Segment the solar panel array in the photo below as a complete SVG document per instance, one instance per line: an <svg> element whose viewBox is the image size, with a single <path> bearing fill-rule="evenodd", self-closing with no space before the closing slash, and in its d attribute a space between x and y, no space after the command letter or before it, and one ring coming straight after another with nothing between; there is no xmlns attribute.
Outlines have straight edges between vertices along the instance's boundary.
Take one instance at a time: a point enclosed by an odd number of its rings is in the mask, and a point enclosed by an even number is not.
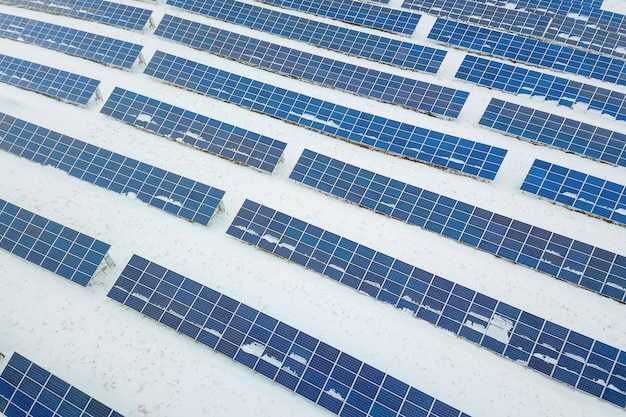
<svg viewBox="0 0 626 417"><path fill-rule="evenodd" d="M342 416L469 417L464 413L317 339L253 308L201 284L138 256L134 255L109 293L109 297L231 358L334 413Z"/></svg>
<svg viewBox="0 0 626 417"><path fill-rule="evenodd" d="M5 114L0 114L0 148L35 162L60 169L72 176L115 192L134 197L148 204L193 222L207 225L214 214L219 210L224 191L108 150L95 146Z"/></svg>
<svg viewBox="0 0 626 417"><path fill-rule="evenodd" d="M522 190L596 216L626 225L626 187L623 185L544 161L536 159L533 164L521 187Z"/></svg>
<svg viewBox="0 0 626 417"><path fill-rule="evenodd" d="M193 147L245 165L253 167L265 172L271 173L281 159L286 143L183 109L149 97L116 87L109 97L101 110L102 113L134 126L189 145Z"/></svg>
<svg viewBox="0 0 626 417"><path fill-rule="evenodd" d="M457 117L470 93L450 88L343 62L272 43L169 15L165 15L155 32L156 35L169 39L228 58L284 75L316 83L325 86L399 105L412 109L453 118Z"/></svg>
<svg viewBox="0 0 626 417"><path fill-rule="evenodd" d="M120 414L98 401L16 352L11 357L8 363L0 376L0 411L8 417L20 417L31 416L42 417L46 416L55 417L123 417Z"/></svg>
<svg viewBox="0 0 626 417"><path fill-rule="evenodd" d="M86 106L95 99L100 81L91 78L10 56L0 54L0 81L15 86L77 105Z"/></svg>
<svg viewBox="0 0 626 417"><path fill-rule="evenodd" d="M31 212L4 200L0 199L0 248L5 250L43 268L80 285L86 286L102 262L109 249L110 245Z"/></svg>
<svg viewBox="0 0 626 417"><path fill-rule="evenodd" d="M0 37L31 44L87 59L115 67L130 69L140 60L142 46L132 43L96 34L32 19L0 13Z"/></svg>
<svg viewBox="0 0 626 417"><path fill-rule="evenodd" d="M490 102L479 123L484 126L537 143L548 145L584 156L620 166L626 166L626 134L581 122L528 107L493 98Z"/></svg>
<svg viewBox="0 0 626 417"><path fill-rule="evenodd" d="M313 270L404 311L410 311L413 315L537 371L622 407L626 406L626 352L578 333L428 272L370 248L260 204L246 200L226 233L252 245Z"/></svg>
<svg viewBox="0 0 626 417"><path fill-rule="evenodd" d="M445 50L422 46L413 43L325 23L237 1L219 2L212 0L168 0L167 4L213 18L244 26L272 34L289 38L346 54L409 69L436 73L446 55Z"/></svg>
<svg viewBox="0 0 626 417"><path fill-rule="evenodd" d="M583 287L589 290L620 301L626 301L626 257L508 217L363 169L306 149L289 177L294 180L329 194L374 211L425 229L514 262Z"/></svg>

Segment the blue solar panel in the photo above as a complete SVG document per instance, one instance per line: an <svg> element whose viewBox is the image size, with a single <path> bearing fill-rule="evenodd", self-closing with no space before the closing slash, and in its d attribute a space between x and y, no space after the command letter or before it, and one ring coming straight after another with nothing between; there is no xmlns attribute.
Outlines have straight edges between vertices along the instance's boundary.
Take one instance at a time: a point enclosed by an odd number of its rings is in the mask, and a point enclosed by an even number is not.
<svg viewBox="0 0 626 417"><path fill-rule="evenodd" d="M0 198L0 248L1 248L43 268L80 285L86 286L102 262L109 249L110 245L40 216L6 201Z"/></svg>
<svg viewBox="0 0 626 417"><path fill-rule="evenodd" d="M374 4L350 0L343 0L339 1L333 0L261 0L262 2L274 5L305 12L359 25L401 34L412 35L420 18L420 15L405 11L390 8Z"/></svg>
<svg viewBox="0 0 626 417"><path fill-rule="evenodd" d="M404 311L410 311L413 315L537 371L623 407L626 403L626 353L507 304L352 241L265 206L246 200L227 233L259 248L313 270ZM609 385L598 380L601 375L603 381L617 381Z"/></svg>
<svg viewBox="0 0 626 417"><path fill-rule="evenodd" d="M27 416L42 417L122 417L122 415L116 412L23 356L15 352L0 376L0 411L8 417L23 417Z"/></svg>
<svg viewBox="0 0 626 417"><path fill-rule="evenodd" d="M191 221L206 225L217 211L221 209L221 202L224 192L220 190L162 169L61 134L5 114L0 113L0 148L35 162L60 169L75 177L115 192L131 196L153 206Z"/></svg>
<svg viewBox="0 0 626 417"><path fill-rule="evenodd" d="M282 158L286 143L210 118L133 92L116 87L100 112L134 126L186 144L198 149L223 157L229 160L256 168L264 172L271 173Z"/></svg>
<svg viewBox="0 0 626 417"><path fill-rule="evenodd" d="M70 103L83 106L87 106L91 101L96 99L100 81L76 74L13 57L0 54L0 81L17 87L32 91Z"/></svg>
<svg viewBox="0 0 626 417"><path fill-rule="evenodd" d="M338 415L356 417L376 416L431 417L470 417L452 407L309 335L236 300L152 262L134 255L109 293L109 297L227 356Z"/></svg>
<svg viewBox="0 0 626 417"><path fill-rule="evenodd" d="M70 16L129 29L137 30L141 30L145 28L149 22L152 11L148 9L144 9L112 2L100 0L0 0L1 3L41 11L54 14Z"/></svg>
<svg viewBox="0 0 626 417"><path fill-rule="evenodd" d="M0 13L0 37L35 45L69 54L119 68L130 69L141 59L142 46L116 39L36 20Z"/></svg>
<svg viewBox="0 0 626 417"><path fill-rule="evenodd" d="M622 185L551 163L536 159L522 185L521 189L525 191L589 214L626 225L626 187Z"/></svg>
<svg viewBox="0 0 626 417"><path fill-rule="evenodd" d="M479 123L484 126L536 143L548 145L584 156L620 166L626 166L626 134L555 115L494 98L490 102Z"/></svg>
<svg viewBox="0 0 626 417"><path fill-rule="evenodd" d="M173 84L195 91L335 137L385 152L478 177L494 179L507 150L384 118L287 90L159 51L157 51L146 68L145 73Z"/></svg>
<svg viewBox="0 0 626 417"><path fill-rule="evenodd" d="M347 55L357 56L374 61L381 62L404 68L436 73L446 54L445 50L426 47L412 43L384 37L377 35L337 26L237 1L195 0L167 0L169 5L211 17L258 30L293 39L320 47L340 52Z"/></svg>
<svg viewBox="0 0 626 417"><path fill-rule="evenodd" d="M157 28L155 34L214 54L285 75L345 91L351 93L403 106L412 109L453 118L457 117L467 98L469 93L359 66L290 48L166 14Z"/></svg>
<svg viewBox="0 0 626 417"><path fill-rule="evenodd" d="M594 292L599 293L622 302L626 301L626 257L608 251L454 199L392 179L305 149L289 178L321 191L374 211L425 229L546 274L575 284Z"/></svg>
<svg viewBox="0 0 626 417"><path fill-rule="evenodd" d="M626 61L538 40L458 22L438 18L427 38L459 47L534 65L550 68L613 83L620 85L626 85Z"/></svg>
<svg viewBox="0 0 626 417"><path fill-rule="evenodd" d="M626 120L626 94L557 76L471 55L466 55L456 74L457 78L510 93L544 97L548 101L554 101L563 106L572 107L576 104L586 104L588 110L596 110L620 120Z"/></svg>

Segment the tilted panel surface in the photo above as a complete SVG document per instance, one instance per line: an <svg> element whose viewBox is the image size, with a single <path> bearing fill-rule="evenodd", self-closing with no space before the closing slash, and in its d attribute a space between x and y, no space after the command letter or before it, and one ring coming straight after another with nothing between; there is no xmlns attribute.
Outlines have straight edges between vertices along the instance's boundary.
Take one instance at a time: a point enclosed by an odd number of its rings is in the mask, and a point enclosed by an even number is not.
<svg viewBox="0 0 626 417"><path fill-rule="evenodd" d="M544 144L605 162L622 166L626 166L626 134L610 130L531 108L493 98L490 102L479 123L484 126L498 130L510 135L526 139L534 143Z"/></svg>
<svg viewBox="0 0 626 417"><path fill-rule="evenodd" d="M83 286L87 285L108 252L110 245L45 218L4 200L0 199L0 248L5 250L73 282Z"/></svg>
<svg viewBox="0 0 626 417"><path fill-rule="evenodd" d="M146 74L173 84L311 129L364 146L467 174L488 179L494 179L506 153L504 149L433 131L367 113L311 97L172 55L157 51L145 70Z"/></svg>
<svg viewBox="0 0 626 417"><path fill-rule="evenodd" d="M172 16L167 14L156 29L155 34L224 57L282 74L351 93L399 105L424 112L456 118L468 96L467 92L424 82L332 59L253 38L229 31Z"/></svg>
<svg viewBox="0 0 626 417"><path fill-rule="evenodd" d="M427 38L467 49L530 64L584 76L621 85L626 85L626 61L619 59L571 48L521 36L439 18L435 23Z"/></svg>
<svg viewBox="0 0 626 417"><path fill-rule="evenodd" d="M381 175L305 149L290 176L294 180L329 194L374 211L425 229L546 274L575 284L593 292L599 293L622 302L626 301L626 257L508 217Z"/></svg>
<svg viewBox="0 0 626 417"><path fill-rule="evenodd" d="M523 94L542 97L548 101L553 101L568 107L584 103L589 110L596 110L620 120L626 120L626 94L592 85L579 82L537 71L467 54L454 77L491 88L516 94Z"/></svg>
<svg viewBox="0 0 626 417"><path fill-rule="evenodd" d="M522 190L596 216L626 225L626 186L609 181L558 165L536 159L529 171L521 187Z"/></svg>
<svg viewBox="0 0 626 417"><path fill-rule="evenodd" d="M452 407L313 337L238 301L201 284L138 256L134 255L109 293L109 297L227 356L338 415L356 417L377 416L470 417Z"/></svg>
<svg viewBox="0 0 626 417"><path fill-rule="evenodd" d="M370 248L270 208L247 200L232 223L227 233L252 245L306 267L411 314L548 376L623 407L626 403L626 353L554 323L428 272Z"/></svg>
<svg viewBox="0 0 626 417"><path fill-rule="evenodd" d="M35 45L116 67L128 69L132 68L139 58L142 49L140 45L96 34L32 19L0 13L0 37Z"/></svg>
<svg viewBox="0 0 626 417"><path fill-rule="evenodd" d="M446 54L446 50L427 47L412 43L333 25L237 1L224 2L213 0L168 0L167 4L213 18L300 41L338 52L404 68L434 73L438 70Z"/></svg>
<svg viewBox="0 0 626 417"><path fill-rule="evenodd" d="M102 113L129 124L196 148L222 157L229 160L256 168L264 172L271 173L282 158L286 143L183 109L158 100L116 87L101 110Z"/></svg>
<svg viewBox="0 0 626 417"><path fill-rule="evenodd" d="M44 165L48 165L63 170L72 176L115 192L130 196L158 208L191 221L206 225L218 209L224 192L218 189L159 168L64 135L11 116L0 113L0 148L14 154Z"/></svg>
<svg viewBox="0 0 626 417"><path fill-rule="evenodd" d="M118 413L21 355L15 352L11 357L8 363L0 376L0 411L8 417L22 417L26 416L41 417L123 417Z"/></svg>

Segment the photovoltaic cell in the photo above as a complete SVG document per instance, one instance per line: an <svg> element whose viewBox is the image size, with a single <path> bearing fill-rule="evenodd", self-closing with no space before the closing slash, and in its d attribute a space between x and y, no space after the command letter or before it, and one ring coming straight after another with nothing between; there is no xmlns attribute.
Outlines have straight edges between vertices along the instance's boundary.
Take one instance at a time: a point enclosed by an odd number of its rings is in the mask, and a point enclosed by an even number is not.
<svg viewBox="0 0 626 417"><path fill-rule="evenodd" d="M571 73L621 85L626 85L626 61L619 59L554 44L521 36L439 18L435 23L427 38L463 48L534 65Z"/></svg>
<svg viewBox="0 0 626 417"><path fill-rule="evenodd" d="M78 140L5 114L0 113L0 148L14 154L35 162L60 169L72 176L115 192L130 196L151 205L191 221L205 225L220 208L223 191L136 160Z"/></svg>
<svg viewBox="0 0 626 417"><path fill-rule="evenodd" d="M54 14L69 16L134 30L141 30L146 27L152 13L151 10L145 9L102 0L0 0L0 3L41 11Z"/></svg>
<svg viewBox="0 0 626 417"><path fill-rule="evenodd" d="M32 19L0 13L0 37L35 45L69 54L119 68L130 69L137 63L141 55L142 46L112 38Z"/></svg>
<svg viewBox="0 0 626 417"><path fill-rule="evenodd" d="M544 198L592 215L626 225L626 187L622 185L561 166L537 159L536 158L520 189Z"/></svg>
<svg viewBox="0 0 626 417"><path fill-rule="evenodd" d="M87 106L95 97L100 81L83 76L14 57L0 54L0 81L18 87L81 106Z"/></svg>
<svg viewBox="0 0 626 417"><path fill-rule="evenodd" d="M333 25L237 1L194 0L168 0L167 4L213 18L280 36L289 38L345 54L397 66L403 68L433 73L437 72L446 54L445 50L428 47L347 28Z"/></svg>
<svg viewBox="0 0 626 417"><path fill-rule="evenodd" d="M588 110L596 110L620 120L626 120L626 94L553 75L479 57L467 54L462 62L456 75L457 78L491 88L516 94L523 94L543 97L548 101L554 101L563 106L572 107L576 104L586 104Z"/></svg>
<svg viewBox="0 0 626 417"><path fill-rule="evenodd" d="M622 302L626 301L626 257L472 205L351 165L307 149L303 153L291 174L290 178L321 191L374 211L425 229L554 277L564 280Z"/></svg>
<svg viewBox="0 0 626 417"><path fill-rule="evenodd" d="M23 417L27 416L40 417L123 417L118 413L21 355L15 352L11 357L0 377L0 411L8 417Z"/></svg>
<svg viewBox="0 0 626 417"><path fill-rule="evenodd" d="M404 311L409 311L415 316L539 372L620 406L626 405L626 353L534 315L384 254L280 212L247 200L234 220L227 233L259 248L304 266ZM608 385L602 381L614 381Z"/></svg>
<svg viewBox="0 0 626 417"><path fill-rule="evenodd" d="M116 87L101 110L102 113L134 126L222 157L229 160L256 168L264 172L271 173L281 159L286 143L189 111L133 92Z"/></svg>
<svg viewBox="0 0 626 417"><path fill-rule="evenodd" d="M474 176L490 179L494 179L507 150L437 132L363 112L301 94L172 55L157 51L145 70L147 74L170 83L268 115L335 137L385 152Z"/></svg>
<svg viewBox="0 0 626 417"><path fill-rule="evenodd" d="M309 335L236 300L152 262L134 255L109 293L109 297L227 356L338 415L356 417L379 416L470 417L452 407Z"/></svg>
<svg viewBox="0 0 626 417"><path fill-rule="evenodd" d="M165 15L154 34L209 52L270 71L345 91L351 93L403 106L412 109L453 118L457 117L469 93L351 64L294 49L169 15Z"/></svg>
<svg viewBox="0 0 626 417"><path fill-rule="evenodd" d="M620 166L626 166L626 134L621 133L538 110L493 98L484 113L478 124L536 143L544 144L584 156Z"/></svg>
<svg viewBox="0 0 626 417"><path fill-rule="evenodd" d="M109 249L110 245L45 218L15 205L4 200L0 199L0 248L5 250L58 275L82 286L86 286L102 262Z"/></svg>

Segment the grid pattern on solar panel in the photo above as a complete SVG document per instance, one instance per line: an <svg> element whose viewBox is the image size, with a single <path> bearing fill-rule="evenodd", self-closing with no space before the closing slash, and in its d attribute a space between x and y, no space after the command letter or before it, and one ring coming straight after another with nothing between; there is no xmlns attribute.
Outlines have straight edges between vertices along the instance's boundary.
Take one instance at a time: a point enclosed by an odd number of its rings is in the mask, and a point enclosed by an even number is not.
<svg viewBox="0 0 626 417"><path fill-rule="evenodd" d="M58 275L71 281L83 286L87 285L108 252L110 245L45 218L15 205L4 200L0 199L0 248L5 250Z"/></svg>
<svg viewBox="0 0 626 417"><path fill-rule="evenodd" d="M462 48L502 57L539 66L584 76L621 85L626 85L626 61L619 59L580 50L566 46L557 45L538 40L467 24L438 18L427 38Z"/></svg>
<svg viewBox="0 0 626 417"><path fill-rule="evenodd" d="M139 59L142 48L140 45L120 40L49 23L12 15L0 13L0 37L14 40L47 48L112 66L127 69L132 68Z"/></svg>
<svg viewBox="0 0 626 417"><path fill-rule="evenodd" d="M337 26L237 1L222 2L211 0L200 1L184 0L167 0L169 5L214 18L307 43L345 54L355 56L404 68L433 73L437 72L446 54L445 50L422 46L412 43L384 37L377 35Z"/></svg>
<svg viewBox="0 0 626 417"><path fill-rule="evenodd" d="M123 417L120 414L98 401L16 352L11 357L8 363L0 376L0 411L8 417L23 417L27 416L48 417Z"/></svg>
<svg viewBox="0 0 626 417"><path fill-rule="evenodd" d="M56 14L69 16L134 30L142 30L147 24L153 11L148 9L144 9L112 2L99 0L0 0L0 3Z"/></svg>
<svg viewBox="0 0 626 417"><path fill-rule="evenodd" d="M212 217L220 208L223 191L167 171L162 169L61 134L14 117L0 113L0 148L14 154L44 165L48 165L63 170L72 176L121 194L132 196L148 204L193 222L207 225Z"/></svg>
<svg viewBox="0 0 626 417"><path fill-rule="evenodd" d="M83 76L14 57L0 54L0 81L17 87L32 91L70 103L86 107L95 97L100 81Z"/></svg>
<svg viewBox="0 0 626 417"><path fill-rule="evenodd" d="M506 153L503 149L384 118L287 90L159 51L157 51L146 68L145 73L170 83L314 130L335 137L388 153L490 180L494 178Z"/></svg>
<svg viewBox="0 0 626 417"><path fill-rule="evenodd" d="M247 200L234 220L227 233L259 248L313 270L404 311L410 311L413 315L537 371L622 407L626 405L626 353L602 343L460 285L362 245L280 212ZM603 385L599 380L612 382Z"/></svg>
<svg viewBox="0 0 626 417"><path fill-rule="evenodd" d="M351 93L403 106L412 109L453 118L457 117L469 94L463 91L428 83L343 62L279 45L173 16L165 15L154 34L231 59L285 75L345 91Z"/></svg>
<svg viewBox="0 0 626 417"><path fill-rule="evenodd" d="M554 101L563 106L572 107L576 104L586 104L588 110L596 110L620 120L626 120L626 94L592 85L579 82L537 71L467 54L454 77L487 87L516 94L523 94L543 97L548 101Z"/></svg>
<svg viewBox="0 0 626 417"><path fill-rule="evenodd" d="M315 338L221 293L145 259L134 255L109 293L109 297L229 357L338 415L356 417L379 416L470 417L450 406Z"/></svg>
<svg viewBox="0 0 626 417"><path fill-rule="evenodd" d="M609 220L626 225L626 186L612 182L558 165L537 159L536 158L520 189L525 191L572 208Z"/></svg>
<svg viewBox="0 0 626 417"><path fill-rule="evenodd" d="M390 8L376 4L366 3L350 0L343 0L339 1L333 0L261 0L262 2L273 5L305 12L363 26L387 31L400 34L412 35L420 18L420 14Z"/></svg>
<svg viewBox="0 0 626 417"><path fill-rule="evenodd" d="M621 133L538 110L493 98L490 102L481 119L479 124L502 132L506 134L528 140L532 142L547 145L601 161L621 166L626 166L626 134Z"/></svg>
<svg viewBox="0 0 626 417"><path fill-rule="evenodd" d="M102 113L132 125L193 147L260 170L264 172L271 173L281 159L286 143L237 127L133 92L116 87L101 110Z"/></svg>
<svg viewBox="0 0 626 417"><path fill-rule="evenodd" d="M375 173L305 149L290 176L294 180L329 194L374 211L425 229L546 274L572 283L622 302L626 301L626 257L472 205L402 182Z"/></svg>

